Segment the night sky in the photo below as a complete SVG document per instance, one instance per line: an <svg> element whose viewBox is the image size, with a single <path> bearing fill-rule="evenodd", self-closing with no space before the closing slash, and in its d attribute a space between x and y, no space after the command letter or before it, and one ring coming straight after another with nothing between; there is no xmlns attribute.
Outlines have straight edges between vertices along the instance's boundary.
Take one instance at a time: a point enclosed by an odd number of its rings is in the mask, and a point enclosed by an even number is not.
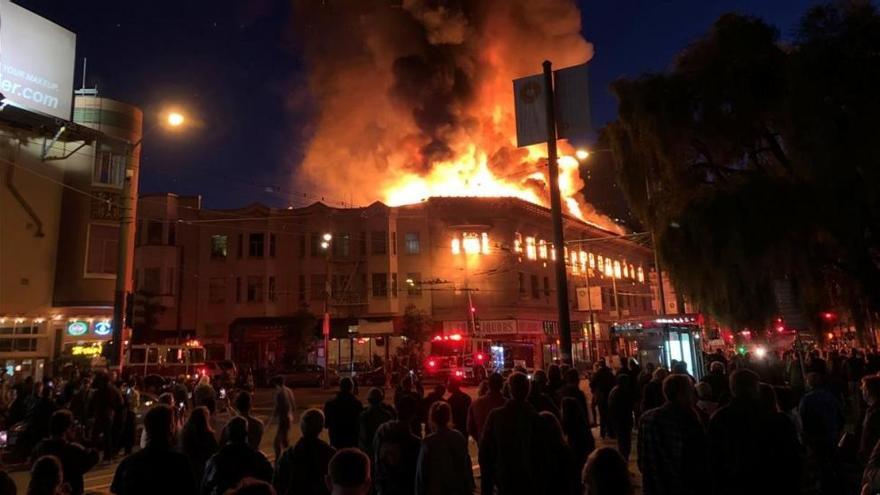
<svg viewBox="0 0 880 495"><path fill-rule="evenodd" d="M229 0L122 2L115 0L54 1L50 0L14 0L21 5L77 33L77 88L82 82L82 57L88 57L87 87L98 87L100 95L136 104L145 110L147 132L143 147L141 192L175 192L179 194L202 194L207 207L238 207L256 201L275 206L300 205L317 200L307 191L295 191L291 185L290 175L301 158L303 137L309 134L309 100L302 95L305 78L292 25L289 0ZM737 11L759 16L779 28L784 38L789 37L800 15L815 1L801 0L590 0L580 0L584 36L594 44L596 55L591 63L593 116L596 127L614 119L617 105L607 88L615 78L666 69L675 53L703 33L722 12ZM199 116L202 124L182 135L166 136L153 124L160 108L170 103L185 103L188 113Z"/></svg>

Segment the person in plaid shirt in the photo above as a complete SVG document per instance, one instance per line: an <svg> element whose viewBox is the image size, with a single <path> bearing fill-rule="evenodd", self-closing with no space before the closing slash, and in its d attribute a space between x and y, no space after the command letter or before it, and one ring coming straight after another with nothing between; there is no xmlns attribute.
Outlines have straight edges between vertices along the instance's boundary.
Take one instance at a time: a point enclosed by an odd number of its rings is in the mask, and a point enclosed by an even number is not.
<svg viewBox="0 0 880 495"><path fill-rule="evenodd" d="M644 495L687 495L707 492L706 436L698 417L694 409L694 394L693 387L687 375L669 375L663 382L662 390L666 400L664 405L647 411L641 416L638 435L638 467L642 474Z"/></svg>

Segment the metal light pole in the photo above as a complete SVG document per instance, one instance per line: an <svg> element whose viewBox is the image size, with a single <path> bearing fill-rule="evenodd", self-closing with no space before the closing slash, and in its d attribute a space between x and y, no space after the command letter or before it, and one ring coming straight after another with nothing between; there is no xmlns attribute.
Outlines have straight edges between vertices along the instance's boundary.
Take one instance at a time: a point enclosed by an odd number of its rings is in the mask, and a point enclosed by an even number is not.
<svg viewBox="0 0 880 495"><path fill-rule="evenodd" d="M552 65L550 61L543 61L543 70L546 99L548 165L549 173L551 209L554 243L557 255L554 264L555 270L561 356L562 363L572 364L572 342L567 280L565 261L565 249L560 190L558 179L559 175L556 142L557 138L553 78Z"/></svg>
<svg viewBox="0 0 880 495"><path fill-rule="evenodd" d="M322 249L324 249L326 254L325 258L326 264L324 309L322 329L324 344L324 355L325 359L324 368L323 389L329 388L329 353L330 319L330 300L332 291L331 282L331 252L330 248L333 234L325 233L321 245Z"/></svg>

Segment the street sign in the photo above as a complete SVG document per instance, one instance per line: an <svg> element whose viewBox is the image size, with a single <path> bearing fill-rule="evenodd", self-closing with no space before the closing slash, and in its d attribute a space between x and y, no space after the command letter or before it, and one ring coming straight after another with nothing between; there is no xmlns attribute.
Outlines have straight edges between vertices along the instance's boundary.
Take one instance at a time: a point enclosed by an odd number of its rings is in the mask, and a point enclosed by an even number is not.
<svg viewBox="0 0 880 495"><path fill-rule="evenodd" d="M588 69L586 63L554 71L554 83L557 137L561 139L584 140L592 130L589 94ZM517 147L523 147L547 142L547 124L546 93L543 73L514 80L514 91L517 137Z"/></svg>
<svg viewBox="0 0 880 495"><path fill-rule="evenodd" d="M543 74L539 74L513 80L514 89L517 143L518 148L547 142L547 123L546 94Z"/></svg>

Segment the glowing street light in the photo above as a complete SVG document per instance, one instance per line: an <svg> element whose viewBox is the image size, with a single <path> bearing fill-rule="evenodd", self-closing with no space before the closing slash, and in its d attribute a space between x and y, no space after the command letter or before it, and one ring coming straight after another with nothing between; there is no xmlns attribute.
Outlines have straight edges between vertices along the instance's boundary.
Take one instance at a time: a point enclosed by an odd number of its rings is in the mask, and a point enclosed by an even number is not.
<svg viewBox="0 0 880 495"><path fill-rule="evenodd" d="M178 112L173 111L168 113L166 121L168 125L172 127L178 127L184 124L185 120L184 115Z"/></svg>
<svg viewBox="0 0 880 495"><path fill-rule="evenodd" d="M575 155L578 160L586 160L590 155L589 151L585 149L580 149L576 150Z"/></svg>
<svg viewBox="0 0 880 495"><path fill-rule="evenodd" d="M323 236L323 240L327 242L331 241L332 239L332 235L329 233L324 233Z"/></svg>

